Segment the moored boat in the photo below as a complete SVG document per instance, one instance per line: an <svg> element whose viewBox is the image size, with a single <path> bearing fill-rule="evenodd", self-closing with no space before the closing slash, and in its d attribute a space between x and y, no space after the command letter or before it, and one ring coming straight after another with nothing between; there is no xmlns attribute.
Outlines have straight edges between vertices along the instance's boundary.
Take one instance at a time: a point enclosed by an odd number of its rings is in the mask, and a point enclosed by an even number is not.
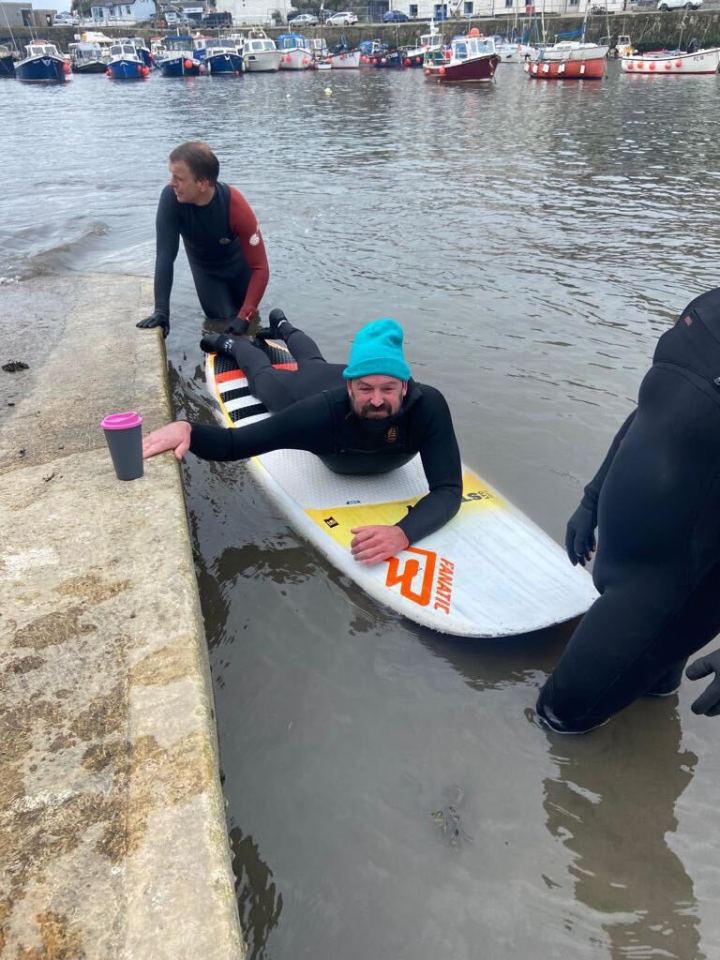
<svg viewBox="0 0 720 960"><path fill-rule="evenodd" d="M360 57L361 55L359 50L342 51L331 54L330 60L332 69L358 69L360 65Z"/></svg>
<svg viewBox="0 0 720 960"><path fill-rule="evenodd" d="M472 28L467 36L460 36L453 38L449 58L440 50L431 51L426 58L424 64L424 73L426 78L441 83L480 83L492 81L500 59L497 54L493 38L481 36L477 28Z"/></svg>
<svg viewBox="0 0 720 960"><path fill-rule="evenodd" d="M171 78L199 76L201 63L194 54L192 37L185 35L167 36L164 41L164 48L165 52L158 64L163 77Z"/></svg>
<svg viewBox="0 0 720 960"><path fill-rule="evenodd" d="M243 62L246 72L275 72L279 70L281 54L271 38L263 37L261 38L249 38L244 42L242 50Z"/></svg>
<svg viewBox="0 0 720 960"><path fill-rule="evenodd" d="M652 76L673 76L713 74L717 73L720 62L720 48L711 48L690 53L681 51L654 51L645 54L619 57L622 71L629 74L636 74Z"/></svg>
<svg viewBox="0 0 720 960"><path fill-rule="evenodd" d="M80 41L78 42L70 43L68 48L71 60L71 69L73 73L82 74L101 74L106 72L109 60L108 50L99 43L92 41Z"/></svg>
<svg viewBox="0 0 720 960"><path fill-rule="evenodd" d="M143 80L150 74L150 68L145 63L135 44L130 42L120 42L110 46L109 60L107 64L106 75L113 80Z"/></svg>
<svg viewBox="0 0 720 960"><path fill-rule="evenodd" d="M227 75L232 76L239 76L243 70L243 59L236 46L231 45L225 38L212 38L207 41L204 65L205 72L213 76Z"/></svg>
<svg viewBox="0 0 720 960"><path fill-rule="evenodd" d="M281 54L279 66L281 70L306 70L313 66L313 54L304 36L293 33L288 34L282 34L277 37L276 45Z"/></svg>
<svg viewBox="0 0 720 960"><path fill-rule="evenodd" d="M551 46L539 49L536 56L530 58L525 64L525 69L531 79L602 79L604 75L608 47L580 41L561 41Z"/></svg>
<svg viewBox="0 0 720 960"><path fill-rule="evenodd" d="M404 54L406 62L405 65L412 67L419 67L423 66L426 55L441 49L444 45L444 38L442 34L437 31L434 23L431 23L431 29L430 33L421 35L418 39L417 44L413 47L409 47L405 48Z"/></svg>
<svg viewBox="0 0 720 960"><path fill-rule="evenodd" d="M61 84L66 81L66 68L64 58L55 45L43 40L39 40L26 45L26 56L15 63L15 74L18 80L28 83Z"/></svg>

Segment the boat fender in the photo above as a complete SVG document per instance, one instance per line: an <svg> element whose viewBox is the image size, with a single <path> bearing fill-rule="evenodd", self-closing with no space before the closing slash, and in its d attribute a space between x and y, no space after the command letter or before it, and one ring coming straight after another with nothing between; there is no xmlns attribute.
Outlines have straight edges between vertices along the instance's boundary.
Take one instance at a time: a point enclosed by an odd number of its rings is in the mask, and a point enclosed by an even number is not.
<svg viewBox="0 0 720 960"><path fill-rule="evenodd" d="M444 76L446 74L446 70L445 66L440 65L438 72L440 76Z"/></svg>
<svg viewBox="0 0 720 960"><path fill-rule="evenodd" d="M184 62L184 66L186 70L191 70L193 67L193 61L188 59L187 58Z"/></svg>

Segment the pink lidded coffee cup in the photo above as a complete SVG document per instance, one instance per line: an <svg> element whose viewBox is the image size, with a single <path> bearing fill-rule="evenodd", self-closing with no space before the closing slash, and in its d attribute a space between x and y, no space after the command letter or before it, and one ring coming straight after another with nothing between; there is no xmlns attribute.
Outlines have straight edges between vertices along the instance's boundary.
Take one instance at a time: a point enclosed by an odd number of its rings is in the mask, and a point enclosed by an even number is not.
<svg viewBox="0 0 720 960"><path fill-rule="evenodd" d="M133 480L143 477L142 439L142 418L136 411L129 411L110 414L103 419L101 423L110 452L116 475L119 480Z"/></svg>

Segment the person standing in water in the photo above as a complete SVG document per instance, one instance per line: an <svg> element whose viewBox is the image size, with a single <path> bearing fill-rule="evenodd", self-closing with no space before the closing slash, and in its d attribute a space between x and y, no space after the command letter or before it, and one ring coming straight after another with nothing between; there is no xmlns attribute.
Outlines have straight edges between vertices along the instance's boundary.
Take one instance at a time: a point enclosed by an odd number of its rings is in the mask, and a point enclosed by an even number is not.
<svg viewBox="0 0 720 960"><path fill-rule="evenodd" d="M688 657L720 633L720 289L711 290L692 301L658 342L651 367L640 385L638 405L623 424L595 478L588 484L581 503L568 523L566 546L571 563L585 564L595 550L595 528L599 534L592 579L601 594L581 621L539 695L536 708L540 718L554 731L579 734L593 729L641 696L667 696L677 690ZM689 668L691 676L706 674L720 666L716 657ZM720 704L717 679L708 705Z"/></svg>
<svg viewBox="0 0 720 960"><path fill-rule="evenodd" d="M171 152L169 159L170 183L162 190L156 217L156 251L153 313L136 324L141 329L160 327L167 338L170 326L170 296L173 280L174 264L182 237L199 300L207 319L234 323L232 329L241 334L247 331L250 320L254 318L268 283L269 269L264 243L255 215L247 201L237 189L219 181L219 161L206 143L192 141L180 145Z"/></svg>

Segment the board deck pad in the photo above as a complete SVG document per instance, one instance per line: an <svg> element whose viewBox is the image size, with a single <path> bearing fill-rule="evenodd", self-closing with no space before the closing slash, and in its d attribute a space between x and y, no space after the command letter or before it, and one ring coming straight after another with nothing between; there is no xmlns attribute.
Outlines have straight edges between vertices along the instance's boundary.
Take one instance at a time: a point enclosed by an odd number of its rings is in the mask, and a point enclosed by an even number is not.
<svg viewBox="0 0 720 960"><path fill-rule="evenodd" d="M280 450L248 460L249 468L300 534L313 543L331 562L378 601L414 621L439 632L468 637L502 637L526 633L569 620L585 612L597 595L589 574L581 567L573 567L563 551L545 532L470 469L463 465L463 496L459 512L447 525L391 559L368 567L356 562L350 553L351 529L363 525L396 523L428 489L419 454L401 468L380 476L343 476L333 473L314 455L303 451ZM232 356L209 354L206 361L207 386L216 403L216 412L223 425L241 429L270 415L260 401L251 394L247 380ZM294 361L282 341L269 341L264 345L273 365L281 369L295 369Z"/></svg>

